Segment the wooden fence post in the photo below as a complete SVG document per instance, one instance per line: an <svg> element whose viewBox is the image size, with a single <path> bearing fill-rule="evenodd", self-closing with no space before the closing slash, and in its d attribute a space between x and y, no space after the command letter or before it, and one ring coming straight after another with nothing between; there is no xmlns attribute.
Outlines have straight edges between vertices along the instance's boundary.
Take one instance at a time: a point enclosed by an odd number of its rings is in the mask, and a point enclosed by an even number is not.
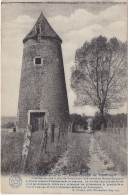
<svg viewBox="0 0 128 195"><path fill-rule="evenodd" d="M48 132L48 125L49 124L45 123L45 129L44 127L43 132L42 141L40 146L40 150L42 150L43 149L46 153L47 146Z"/></svg>
<svg viewBox="0 0 128 195"><path fill-rule="evenodd" d="M56 124L52 123L51 128L51 143L54 143L54 138L55 134L54 136L55 129L55 125Z"/></svg>
<svg viewBox="0 0 128 195"><path fill-rule="evenodd" d="M26 164L28 154L31 141L31 135L32 135L31 131L31 127L32 126L28 125L27 126L24 137L24 142L22 152L22 156L21 167L21 171L24 172Z"/></svg>
<svg viewBox="0 0 128 195"><path fill-rule="evenodd" d="M58 125L58 144L60 141L60 135L61 131L60 133L61 128L59 123Z"/></svg>
<svg viewBox="0 0 128 195"><path fill-rule="evenodd" d="M71 122L70 131L73 132L73 122Z"/></svg>
<svg viewBox="0 0 128 195"><path fill-rule="evenodd" d="M71 132L71 122L69 122L68 125L68 136Z"/></svg>

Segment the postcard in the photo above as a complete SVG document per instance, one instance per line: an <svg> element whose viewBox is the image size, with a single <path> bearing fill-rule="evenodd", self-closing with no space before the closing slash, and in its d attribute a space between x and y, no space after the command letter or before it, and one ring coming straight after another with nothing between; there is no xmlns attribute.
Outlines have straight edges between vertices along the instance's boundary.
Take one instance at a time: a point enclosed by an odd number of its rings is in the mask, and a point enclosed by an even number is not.
<svg viewBox="0 0 128 195"><path fill-rule="evenodd" d="M51 193L58 194L127 194L128 181L127 180L127 1L113 1L99 0L89 1L69 0L63 1L5 0L1 2L2 18L2 47L1 78L2 82L1 95L2 100L1 109L1 192L7 194L47 194Z"/></svg>

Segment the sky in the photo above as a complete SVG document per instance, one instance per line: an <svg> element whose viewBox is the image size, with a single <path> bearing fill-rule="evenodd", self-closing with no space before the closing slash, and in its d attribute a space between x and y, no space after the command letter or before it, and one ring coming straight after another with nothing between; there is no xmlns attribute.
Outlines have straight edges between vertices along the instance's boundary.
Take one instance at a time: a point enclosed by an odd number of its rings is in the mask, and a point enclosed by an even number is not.
<svg viewBox="0 0 128 195"><path fill-rule="evenodd" d="M74 101L76 97L70 86L71 68L74 64L75 54L76 49L80 48L85 41L90 41L94 37L101 35L108 37L106 38L116 37L122 41L126 41L127 37L127 11L126 4L122 3L77 3L73 4L61 3L4 3L2 5L2 66L1 70L2 74L2 116L17 116L17 109L19 92L19 88L21 72L23 49L23 40L27 33L31 30L38 18L41 12L42 11L45 16L52 27L61 38L63 40L62 47L64 66L66 81L70 113L76 113L80 114L84 113L87 115L94 115L97 109L89 106L77 107L74 106ZM122 107L117 110L112 110L111 112L112 114L126 112L126 103Z"/></svg>

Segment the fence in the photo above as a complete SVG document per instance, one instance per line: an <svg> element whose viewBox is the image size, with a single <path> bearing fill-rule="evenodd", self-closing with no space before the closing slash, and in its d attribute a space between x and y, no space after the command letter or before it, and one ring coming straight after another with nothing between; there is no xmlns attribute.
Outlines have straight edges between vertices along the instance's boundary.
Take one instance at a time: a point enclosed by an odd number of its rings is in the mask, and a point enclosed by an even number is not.
<svg viewBox="0 0 128 195"><path fill-rule="evenodd" d="M22 171L23 173L26 165L26 162L29 150L31 139L31 135L32 135L31 131L31 127L32 126L28 125L25 131L24 140L23 148L22 153L22 155L21 168Z"/></svg>
<svg viewBox="0 0 128 195"><path fill-rule="evenodd" d="M116 125L116 123L112 123L111 121L108 121L107 126L104 130L104 127L103 130L105 133L105 137L108 133L108 136L112 138L113 139L111 139L110 138L109 143L110 141L111 140L113 143L115 139L116 144L117 144L125 148L127 147L127 127L123 124L119 126ZM114 143L113 144L114 146Z"/></svg>
<svg viewBox="0 0 128 195"><path fill-rule="evenodd" d="M110 120L107 124L107 128L105 130L114 134L117 134L126 136L126 130L127 126L126 128L124 124L121 125L123 126L117 126L116 123L111 123Z"/></svg>
<svg viewBox="0 0 128 195"><path fill-rule="evenodd" d="M38 149L35 154L34 153L32 150L33 144L35 143L32 143L35 135L34 133L31 133L31 127L28 125L25 132L24 137L24 141L22 153L21 172L25 172L25 167L32 162L30 162L30 157L31 159L33 158L32 155L37 155L34 157L39 161L40 159L42 164L43 163L42 160L48 162L53 159L54 159L57 154L58 154L58 156L62 155L62 154L67 148L71 133L72 133L74 127L72 122L69 123L60 124L57 126L54 125L56 124L52 124L49 128L48 124L45 124L45 129L44 127L43 131L40 131L39 136L42 136L38 139L40 140L38 144ZM38 161L37 165L39 163ZM31 161L33 161L32 159ZM49 158L51 159L48 159Z"/></svg>
<svg viewBox="0 0 128 195"><path fill-rule="evenodd" d="M114 169L117 170L122 174L126 174L127 172L127 144L126 133L126 129L124 128L115 127L115 125L112 125L110 129L110 127L105 129L102 131L97 131L94 135L94 137L97 142L100 146L100 147L107 155L112 161L114 164Z"/></svg>

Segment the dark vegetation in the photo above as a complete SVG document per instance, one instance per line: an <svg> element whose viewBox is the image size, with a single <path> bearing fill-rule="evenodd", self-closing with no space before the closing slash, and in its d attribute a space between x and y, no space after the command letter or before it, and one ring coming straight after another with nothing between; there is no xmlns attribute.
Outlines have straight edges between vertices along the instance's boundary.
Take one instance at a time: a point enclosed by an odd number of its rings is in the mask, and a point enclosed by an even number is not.
<svg viewBox="0 0 128 195"><path fill-rule="evenodd" d="M15 126L14 122L9 122L0 126L3 128L11 129L15 127Z"/></svg>
<svg viewBox="0 0 128 195"><path fill-rule="evenodd" d="M70 114L70 122L73 122L74 125L79 125L83 127L85 129L87 129L87 123L88 125L87 120L87 116L78 114L76 113L72 113L74 114Z"/></svg>
<svg viewBox="0 0 128 195"><path fill-rule="evenodd" d="M11 129L15 127L16 127L16 123L17 117L11 116L10 117L8 116L6 117L1 117L1 128L4 128Z"/></svg>
<svg viewBox="0 0 128 195"><path fill-rule="evenodd" d="M112 127L114 127L114 124L116 128L119 127L119 128L123 128L127 126L127 114L121 113L123 114L118 114L112 115L108 114L104 116L104 128L108 128L107 127L108 122L111 126ZM94 120L93 118L92 129L95 130L101 130L102 116L101 117L100 113L97 112L95 115Z"/></svg>

